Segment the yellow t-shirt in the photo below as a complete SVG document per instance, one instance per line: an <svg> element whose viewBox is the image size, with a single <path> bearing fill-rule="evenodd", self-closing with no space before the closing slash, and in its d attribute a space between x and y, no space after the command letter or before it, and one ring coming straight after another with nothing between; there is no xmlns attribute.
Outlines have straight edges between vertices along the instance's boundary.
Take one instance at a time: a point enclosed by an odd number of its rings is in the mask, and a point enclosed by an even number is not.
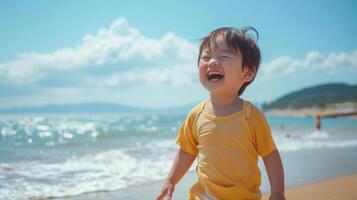
<svg viewBox="0 0 357 200"><path fill-rule="evenodd" d="M261 199L261 193L259 188L261 184L261 175L258 166L258 156L266 156L276 148L272 138L270 128L262 112L248 101L243 101L243 107L241 111L225 116L214 116L202 110L207 101L206 100L195 107L188 115L181 127L176 141L179 146L185 151L192 154L198 154L198 164L196 170L198 176L198 180L189 191L189 200L204 200L208 199L227 200L254 200Z"/></svg>

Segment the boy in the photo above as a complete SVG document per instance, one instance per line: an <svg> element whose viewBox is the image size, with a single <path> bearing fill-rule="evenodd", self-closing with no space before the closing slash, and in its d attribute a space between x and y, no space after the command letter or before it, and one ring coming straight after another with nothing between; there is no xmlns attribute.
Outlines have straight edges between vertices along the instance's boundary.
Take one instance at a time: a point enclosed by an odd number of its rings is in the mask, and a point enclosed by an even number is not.
<svg viewBox="0 0 357 200"><path fill-rule="evenodd" d="M239 97L245 89L254 79L260 64L260 51L256 43L246 32L253 30L258 34L254 28L249 27L241 30L234 28L220 28L213 31L204 38L200 46L198 62L200 83L210 92L210 99L206 100L198 105L191 111L180 129L177 139L177 143L180 147L160 195L156 200L162 200L166 196L171 199L175 186L190 167L198 155L198 164L196 168L198 180L191 188L189 192L189 200L252 200L261 199L261 193L259 189L261 182L260 172L258 166L258 156L262 156L271 186L270 200L284 200L284 174L280 156L272 138L269 126L262 112L254 106Z"/></svg>

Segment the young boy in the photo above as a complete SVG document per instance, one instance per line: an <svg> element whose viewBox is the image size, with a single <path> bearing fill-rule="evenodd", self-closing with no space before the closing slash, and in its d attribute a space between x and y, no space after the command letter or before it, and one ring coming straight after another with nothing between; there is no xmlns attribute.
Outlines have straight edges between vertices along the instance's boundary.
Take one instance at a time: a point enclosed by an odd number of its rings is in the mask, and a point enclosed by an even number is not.
<svg viewBox="0 0 357 200"><path fill-rule="evenodd" d="M261 183L261 176L258 166L258 156L262 156L271 186L270 200L284 200L284 174L281 159L270 132L270 128L262 112L252 104L240 98L244 90L254 79L260 63L260 51L256 43L246 32L253 30L258 34L254 28L250 27L241 30L234 28L220 28L213 31L204 38L200 46L199 57L199 76L201 84L210 92L210 98L199 104L191 111L180 129L177 139L177 143L180 147L158 200L162 200L166 196L171 199L175 186L190 167L197 156L198 164L196 168L198 180L191 188L189 192L189 200L256 200L261 199L261 193L259 188Z"/></svg>

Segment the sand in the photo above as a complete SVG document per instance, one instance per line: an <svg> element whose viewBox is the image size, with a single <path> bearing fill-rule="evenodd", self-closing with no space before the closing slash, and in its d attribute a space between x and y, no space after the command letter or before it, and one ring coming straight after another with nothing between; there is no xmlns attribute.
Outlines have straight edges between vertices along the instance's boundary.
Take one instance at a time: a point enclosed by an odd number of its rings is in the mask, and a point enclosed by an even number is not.
<svg viewBox="0 0 357 200"><path fill-rule="evenodd" d="M357 110L353 110L353 109L345 111L335 110L324 109L314 108L307 108L303 109L272 109L264 112L269 115L282 116L302 116L306 117L311 116L309 117L314 117L317 115L319 115L326 118L327 117L345 117L353 119L357 119Z"/></svg>
<svg viewBox="0 0 357 200"><path fill-rule="evenodd" d="M286 191L285 195L287 200L352 200L357 199L357 174L350 175L334 178L324 180L317 182L289 188ZM264 194L263 200L269 200L269 194Z"/></svg>
<svg viewBox="0 0 357 200"><path fill-rule="evenodd" d="M285 195L287 200L352 200L357 199L357 173L349 175L327 179L299 186L290 187L286 189ZM110 193L107 193L76 197L71 198L69 199L84 200L95 200L107 199L111 200L118 199L155 199L156 196L161 188L162 182L158 182L153 184L144 186L140 186L136 188L132 188L133 191L127 190L126 192L122 191ZM173 200L183 200L187 198L187 189L191 186L188 184L180 184L176 189ZM189 173L191 175L184 177L188 180L182 182L191 182L195 177L193 173ZM263 200L269 200L269 193L265 193L263 196Z"/></svg>

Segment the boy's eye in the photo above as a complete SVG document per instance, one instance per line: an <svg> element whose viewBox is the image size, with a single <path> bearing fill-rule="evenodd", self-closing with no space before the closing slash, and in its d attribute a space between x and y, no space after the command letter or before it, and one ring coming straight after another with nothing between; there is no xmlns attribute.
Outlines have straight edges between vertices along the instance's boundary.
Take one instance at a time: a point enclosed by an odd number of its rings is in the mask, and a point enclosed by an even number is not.
<svg viewBox="0 0 357 200"><path fill-rule="evenodd" d="M220 58L225 59L229 59L231 57L227 56L220 56Z"/></svg>
<svg viewBox="0 0 357 200"><path fill-rule="evenodd" d="M208 56L203 56L200 58L206 61L207 61L212 57Z"/></svg>

